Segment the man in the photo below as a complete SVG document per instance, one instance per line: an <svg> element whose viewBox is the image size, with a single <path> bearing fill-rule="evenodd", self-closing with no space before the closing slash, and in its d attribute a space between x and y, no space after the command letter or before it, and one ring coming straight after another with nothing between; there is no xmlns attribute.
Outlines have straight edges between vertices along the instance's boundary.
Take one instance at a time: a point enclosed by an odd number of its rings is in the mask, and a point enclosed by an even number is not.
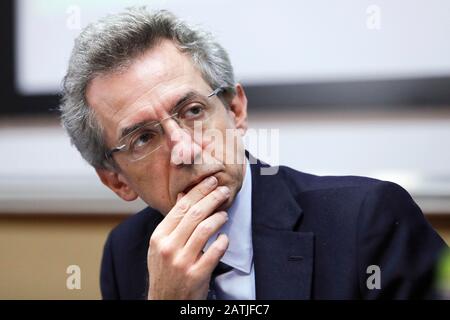
<svg viewBox="0 0 450 320"><path fill-rule="evenodd" d="M65 80L61 107L62 122L82 156L94 167L102 182L124 200L143 199L149 207L126 220L111 232L105 245L101 271L101 288L104 299L321 299L432 298L432 273L441 249L447 247L425 220L420 210L405 190L395 184L362 177L320 177L295 171L286 167L273 168L256 160L243 149L242 136L247 128L247 101L244 88L234 81L233 70L225 50L206 33L189 27L166 11L150 13L143 9L131 9L121 14L109 16L87 27L76 41Z"/></svg>

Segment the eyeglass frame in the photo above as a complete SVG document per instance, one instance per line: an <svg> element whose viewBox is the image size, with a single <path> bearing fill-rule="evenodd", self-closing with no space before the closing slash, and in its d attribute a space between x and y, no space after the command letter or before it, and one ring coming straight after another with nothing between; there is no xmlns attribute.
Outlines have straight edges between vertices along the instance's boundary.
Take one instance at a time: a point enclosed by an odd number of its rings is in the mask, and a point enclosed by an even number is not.
<svg viewBox="0 0 450 320"><path fill-rule="evenodd" d="M127 145L126 143L119 146L117 146L111 149L106 151L105 154L106 160L109 161L113 160L113 154L115 153L122 152L128 150ZM214 96L218 96L221 93L228 91L226 90L231 88L227 86L220 86L211 92L206 98L210 98ZM162 122L167 120L170 119L177 119L176 116L177 118L179 112L176 112L166 117L155 123L155 126L159 125L162 126ZM158 148L151 152L151 153L155 151L161 147L158 147ZM175 120L178 124L179 124L179 120ZM144 158L150 154L149 152L149 154L143 157ZM136 160L137 161L142 159L143 158Z"/></svg>

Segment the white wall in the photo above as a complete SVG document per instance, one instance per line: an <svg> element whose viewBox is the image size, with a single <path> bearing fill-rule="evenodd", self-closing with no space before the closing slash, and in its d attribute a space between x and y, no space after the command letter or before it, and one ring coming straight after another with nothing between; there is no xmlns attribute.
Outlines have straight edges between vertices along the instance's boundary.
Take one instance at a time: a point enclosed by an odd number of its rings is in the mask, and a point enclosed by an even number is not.
<svg viewBox="0 0 450 320"><path fill-rule="evenodd" d="M385 117L374 116L369 118L329 116L320 117L297 113L279 117L268 114L251 114L250 121L251 128L268 130L275 129L279 130L279 149L271 150L277 157L271 157L255 143L248 145L251 152L272 164L288 165L301 171L323 175L364 175L397 182L410 191L425 212L450 212L450 124L450 116L440 118L407 117L403 116ZM146 206L142 202L126 203L120 200L99 181L94 172L81 158L57 123L13 122L6 120L0 121L0 149L2 153L0 160L0 212L40 212L103 213L107 212L126 213L134 212Z"/></svg>
<svg viewBox="0 0 450 320"><path fill-rule="evenodd" d="M146 4L152 8L167 8L191 23L199 24L216 34L219 41L229 52L239 80L248 83L265 83L270 82L339 80L448 75L450 71L450 0L379 0L303 1L281 0L217 0L213 1L201 0L126 0L18 0L18 48L18 87L23 93L56 92L67 67L67 63L74 39L86 24L110 12L116 12L131 4Z"/></svg>

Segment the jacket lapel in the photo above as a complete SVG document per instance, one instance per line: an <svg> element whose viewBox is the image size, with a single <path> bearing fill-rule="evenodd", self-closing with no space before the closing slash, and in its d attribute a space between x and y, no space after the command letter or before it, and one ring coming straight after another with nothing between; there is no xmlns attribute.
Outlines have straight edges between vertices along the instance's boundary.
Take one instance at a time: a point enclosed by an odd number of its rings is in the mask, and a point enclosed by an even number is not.
<svg viewBox="0 0 450 320"><path fill-rule="evenodd" d="M286 183L279 174L271 175L261 175L264 169L269 167L247 153L250 162L252 178L252 236L254 256L256 299L311 299L314 247L314 235L310 232L301 232L297 231L303 212Z"/></svg>

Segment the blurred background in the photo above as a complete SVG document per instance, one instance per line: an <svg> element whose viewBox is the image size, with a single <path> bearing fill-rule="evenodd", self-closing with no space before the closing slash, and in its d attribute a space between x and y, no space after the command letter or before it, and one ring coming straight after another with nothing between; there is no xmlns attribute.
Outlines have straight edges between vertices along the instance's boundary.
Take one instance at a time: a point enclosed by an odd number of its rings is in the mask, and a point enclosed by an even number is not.
<svg viewBox="0 0 450 320"><path fill-rule="evenodd" d="M85 25L108 13L117 12L128 6L135 5L169 9L184 19L212 31L229 53L238 79L245 87L249 101L249 119L252 130L266 130L268 140L277 139L276 150L268 150L261 141L246 137L247 148L268 163L288 165L301 171L322 175L362 175L397 182L409 191L428 219L445 240L450 243L450 4L448 0L394 0L376 1L354 0L331 1L249 0L245 1L169 0L164 1L70 0L2 0L0 4L1 41L0 172L0 299L100 299L99 268L103 245L108 232L123 219L145 207L143 202L124 203L100 183L94 172L81 158L60 126L57 109L61 85L74 39ZM82 288L69 290L66 283L70 265L80 266Z"/></svg>

